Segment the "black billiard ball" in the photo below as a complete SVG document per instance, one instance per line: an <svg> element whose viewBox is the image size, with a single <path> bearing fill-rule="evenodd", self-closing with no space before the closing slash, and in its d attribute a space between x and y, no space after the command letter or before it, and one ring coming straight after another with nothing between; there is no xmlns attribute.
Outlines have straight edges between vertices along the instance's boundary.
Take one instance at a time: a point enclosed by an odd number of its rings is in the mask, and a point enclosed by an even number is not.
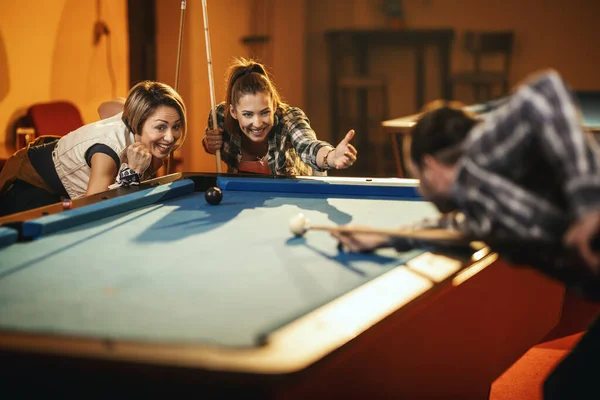
<svg viewBox="0 0 600 400"><path fill-rule="evenodd" d="M206 190L205 195L205 199L208 203L212 205L216 205L220 203L222 199L222 191L217 187L211 187Z"/></svg>

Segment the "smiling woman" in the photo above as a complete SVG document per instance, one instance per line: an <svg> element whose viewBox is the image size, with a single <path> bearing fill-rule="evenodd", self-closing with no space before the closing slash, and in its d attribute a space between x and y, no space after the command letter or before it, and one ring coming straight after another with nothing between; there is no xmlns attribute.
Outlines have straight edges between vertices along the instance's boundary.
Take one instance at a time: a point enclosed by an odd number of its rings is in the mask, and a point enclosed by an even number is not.
<svg viewBox="0 0 600 400"><path fill-rule="evenodd" d="M173 151L180 147L185 139L186 129L186 110L181 96L168 85L152 81L142 81L132 88L120 111L122 102L118 100L105 103L97 109L102 119L84 126L60 138L47 136L41 137L11 157L0 174L0 216L58 202L63 198L75 198L105 191L113 185L128 182L138 182L153 175L162 165L163 160ZM128 178L121 182L120 176Z"/></svg>
<svg viewBox="0 0 600 400"><path fill-rule="evenodd" d="M222 151L222 159L228 166L228 173L244 172L272 175L311 175L315 171L322 172L332 168L341 169L349 167L356 161L357 151L350 143L354 135L352 129L336 147L326 142L318 140L307 117L301 109L283 103L263 64L241 58L235 61L230 67L227 74L227 88L225 101L216 107L217 129L207 128L205 136L202 141L205 151L214 155L218 149ZM212 116L209 116L209 127L213 127Z"/></svg>

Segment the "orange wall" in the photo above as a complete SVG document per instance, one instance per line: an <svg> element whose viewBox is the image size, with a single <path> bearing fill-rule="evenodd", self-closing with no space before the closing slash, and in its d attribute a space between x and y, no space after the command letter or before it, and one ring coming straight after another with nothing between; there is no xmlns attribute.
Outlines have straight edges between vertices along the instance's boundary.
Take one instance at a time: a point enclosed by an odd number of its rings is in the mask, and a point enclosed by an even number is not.
<svg viewBox="0 0 600 400"><path fill-rule="evenodd" d="M13 1L1 0L0 11L0 142L12 141L11 123L32 103L54 100L70 100L79 107L85 122L92 122L98 118L96 109L101 102L116 96L127 95L129 77L127 19L126 0L101 1L100 16L106 23L110 31L110 43L104 36L97 46L93 46L93 28L97 18L96 1L66 0L27 0ZM110 67L114 72L111 79Z"/></svg>
<svg viewBox="0 0 600 400"><path fill-rule="evenodd" d="M593 0L554 1L540 0L403 0L407 26L414 28L429 28L450 27L456 30L457 37L452 55L452 71L470 67L470 60L460 46L460 36L466 29L515 30L516 42L512 66L511 80L513 85L531 72L546 67L557 68L575 89L600 90L600 74L597 69L600 64L600 53L598 49L600 2ZM381 28L385 26L385 19L379 8L382 1L376 0L307 0L307 27L308 35L306 88L307 100L307 112L316 131L324 140L330 137L329 129L328 80L324 33L330 29L367 28ZM411 50L386 48L371 48L370 68L372 73L385 75L389 80L391 118L415 112L414 97L414 60ZM439 83L437 79L437 60L434 52L429 51L427 55L428 69L426 75L431 83L427 88L426 101L436 99L439 93ZM472 101L472 91L468 88L459 88L455 93L455 97L466 102Z"/></svg>
<svg viewBox="0 0 600 400"><path fill-rule="evenodd" d="M304 109L306 105L306 66L305 62L307 49L306 42L306 0L274 0L273 40L273 66L276 84L284 100L291 105Z"/></svg>

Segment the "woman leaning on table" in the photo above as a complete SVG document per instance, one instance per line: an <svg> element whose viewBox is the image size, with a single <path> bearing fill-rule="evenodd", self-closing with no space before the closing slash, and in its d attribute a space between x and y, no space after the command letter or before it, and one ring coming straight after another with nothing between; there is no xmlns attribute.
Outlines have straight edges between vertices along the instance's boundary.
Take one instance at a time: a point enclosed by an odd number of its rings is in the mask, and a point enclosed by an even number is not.
<svg viewBox="0 0 600 400"><path fill-rule="evenodd" d="M18 151L8 159L0 174L0 216L60 202L62 198L76 198L105 191L122 177L138 181L152 176L162 165L164 159L184 142L186 134L186 108L179 94L167 84L151 81L143 81L133 86L126 99L118 99L102 104L98 110L102 119L84 126L62 137L46 136L39 137L27 147Z"/></svg>

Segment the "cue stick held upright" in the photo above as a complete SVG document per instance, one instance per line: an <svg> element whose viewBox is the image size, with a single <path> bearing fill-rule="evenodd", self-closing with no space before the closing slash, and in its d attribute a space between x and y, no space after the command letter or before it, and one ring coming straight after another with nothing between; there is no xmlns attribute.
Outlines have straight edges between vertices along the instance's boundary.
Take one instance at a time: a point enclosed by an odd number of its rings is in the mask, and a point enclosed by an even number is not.
<svg viewBox="0 0 600 400"><path fill-rule="evenodd" d="M174 86L174 90L178 93L179 80L181 60L182 44L183 36L184 20L184 16L186 7L186 0L182 0L181 5L180 22L178 43L178 47L176 65L176 70ZM167 174L170 174L174 155L174 151L169 154L167 165Z"/></svg>
<svg viewBox="0 0 600 400"><path fill-rule="evenodd" d="M203 0L203 14L204 22L205 38L207 57L208 74L210 94L212 123L211 129L217 129L218 125L216 116L215 101L214 79L213 74L209 31L207 11L207 0ZM216 164L217 172L221 174L221 154L220 149L217 149L215 153L216 159Z"/></svg>

